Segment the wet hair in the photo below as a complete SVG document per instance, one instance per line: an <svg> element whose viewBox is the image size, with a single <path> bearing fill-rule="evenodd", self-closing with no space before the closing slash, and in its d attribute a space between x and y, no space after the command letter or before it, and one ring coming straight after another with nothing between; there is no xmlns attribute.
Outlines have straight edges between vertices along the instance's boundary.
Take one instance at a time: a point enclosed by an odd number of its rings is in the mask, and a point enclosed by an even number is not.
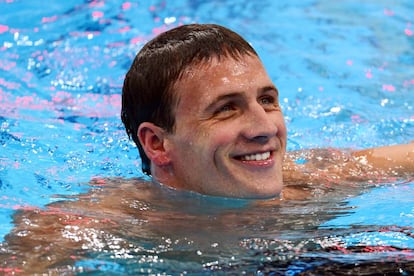
<svg viewBox="0 0 414 276"><path fill-rule="evenodd" d="M150 174L150 161L145 153L137 135L138 128L142 122L150 122L162 128L168 132L173 134L175 122L175 116L174 112L179 96L174 94L174 84L183 76L185 69L190 66L207 62L213 58L231 57L237 60L246 55L257 56L255 50L238 34L224 27L213 24L190 24L174 28L159 35L147 43L137 54L125 78L122 91L122 103L121 118L128 135L137 145L141 157L143 173Z"/></svg>

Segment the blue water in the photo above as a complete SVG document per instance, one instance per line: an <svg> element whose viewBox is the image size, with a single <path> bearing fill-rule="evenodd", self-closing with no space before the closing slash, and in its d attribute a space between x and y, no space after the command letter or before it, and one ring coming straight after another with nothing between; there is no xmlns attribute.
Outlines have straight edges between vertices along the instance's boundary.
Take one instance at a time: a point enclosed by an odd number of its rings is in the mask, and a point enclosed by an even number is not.
<svg viewBox="0 0 414 276"><path fill-rule="evenodd" d="M192 22L220 24L229 27L244 36L257 50L281 94L281 100L289 131L289 150L331 146L343 148L359 148L409 142L414 139L414 4L411 0L389 1L252 1L74 1L28 1L0 0L0 242L13 227L12 216L19 209L45 206L68 196L76 196L91 189L88 183L91 179L106 177L142 177L139 158L135 147L127 138L119 118L121 89L124 76L136 53L146 41L159 32L178 25ZM78 261L76 266L94 271L135 272L139 270L170 273L181 271L199 272L206 268L215 271L270 271L280 256L291 261L283 271L292 274L330 259L344 264L369 259L393 259L395 251L383 250L381 255L341 254L315 250L328 244L345 248L359 246L386 246L394 248L403 260L413 259L414 195L414 182L409 180L386 184L341 188L336 193L310 201L286 203L279 208L252 210L226 203L207 202L202 204L224 204L224 210L238 214L253 214L258 224L247 224L248 231L235 234L236 242L229 238L228 244L212 252L207 259L182 253L177 259L154 249L152 258L148 255L136 262L120 260L115 261L105 254ZM192 236L177 226L176 239L181 241ZM232 232L231 225L243 228L239 222L220 229L211 229L212 233ZM214 214L200 215L200 226L223 210L219 208ZM296 226L288 227L268 217L277 217ZM195 245L188 252L206 252L202 245ZM304 222L293 220L299 214L303 215ZM170 247L179 253L182 247ZM159 260L164 259L164 266L153 259ZM301 258L295 263L294 253Z"/></svg>

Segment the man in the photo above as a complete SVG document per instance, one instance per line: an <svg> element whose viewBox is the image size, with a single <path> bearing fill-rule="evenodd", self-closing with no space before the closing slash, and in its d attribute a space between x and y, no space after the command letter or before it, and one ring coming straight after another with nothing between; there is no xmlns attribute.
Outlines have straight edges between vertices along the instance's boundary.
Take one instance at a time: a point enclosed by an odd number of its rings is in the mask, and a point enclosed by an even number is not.
<svg viewBox="0 0 414 276"><path fill-rule="evenodd" d="M254 49L239 35L221 26L193 24L178 27L160 35L145 45L136 57L125 79L122 98L122 116L127 132L137 145L141 156L143 171L161 183L179 189L189 190L208 195L243 198L268 198L277 196L282 190L284 182L319 181L323 178L368 180L414 172L414 144L377 148L360 151L346 152L329 149L289 154L285 156L287 133L283 116L279 103L279 92L270 79Z"/></svg>

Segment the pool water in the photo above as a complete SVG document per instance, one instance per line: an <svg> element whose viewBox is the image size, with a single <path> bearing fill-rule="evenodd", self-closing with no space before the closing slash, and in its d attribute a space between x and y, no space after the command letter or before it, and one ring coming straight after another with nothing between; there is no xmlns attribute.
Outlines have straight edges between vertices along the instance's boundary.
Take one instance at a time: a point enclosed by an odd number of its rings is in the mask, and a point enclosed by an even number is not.
<svg viewBox="0 0 414 276"><path fill-rule="evenodd" d="M379 1L233 1L57 1L50 3L39 1L0 0L0 230L1 254L6 254L6 235L14 228L13 215L22 210L44 210L37 213L48 214L48 204L64 200L66 210L101 221L109 221L101 232L94 228L84 236L76 235L76 225L66 225L66 238L85 241L82 250L63 249L54 251L40 248L38 254L52 258L64 253L68 255L50 271L63 273L128 274L267 274L280 275L379 272L394 272L407 275L414 270L414 179L400 179L386 183L348 183L340 185L325 183L309 199L268 204L242 200L219 199L174 191L150 184L150 199L110 193L128 179L145 176L140 172L140 160L136 148L127 138L119 117L123 78L137 52L147 40L170 27L193 22L222 24L241 34L255 47L279 90L289 132L288 150L319 147L362 148L408 142L414 139L414 24L413 16L414 4L411 0ZM93 202L96 198L89 191L113 196L113 207L124 214L119 217L107 212L90 213L70 207L70 202ZM0 263L0 272L13 273L21 270ZM17 262L25 257L16 253ZM106 177L117 178L105 181Z"/></svg>

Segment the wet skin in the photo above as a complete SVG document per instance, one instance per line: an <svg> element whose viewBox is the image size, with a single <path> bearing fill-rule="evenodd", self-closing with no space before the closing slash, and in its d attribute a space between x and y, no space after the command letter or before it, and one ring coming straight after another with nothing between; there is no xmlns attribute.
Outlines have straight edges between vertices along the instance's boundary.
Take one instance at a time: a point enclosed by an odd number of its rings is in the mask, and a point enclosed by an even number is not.
<svg viewBox="0 0 414 276"><path fill-rule="evenodd" d="M173 111L175 122L173 131L169 132L149 122L142 123L138 130L138 136L145 151L151 162L152 177L159 182L171 187L214 196L263 199L278 196L283 189L283 197L286 197L286 186L295 183L319 183L324 180L333 181L369 181L386 182L391 177L410 175L414 172L414 143L361 150L348 150L326 149L286 153L287 133L283 115L279 103L279 94L258 57L246 55L237 60L233 58L215 58L189 66L171 89L176 101ZM303 164L294 161L303 159L304 155L306 160Z"/></svg>
<svg viewBox="0 0 414 276"><path fill-rule="evenodd" d="M283 115L279 105L278 92L259 59L254 56L244 56L239 61L232 58L213 59L209 62L193 65L185 71L182 78L176 82L173 91L178 100L175 110L175 127L172 133L163 132L158 135L162 141L162 155L153 156L153 176L160 182L176 188L185 189L209 195L244 198L267 198L276 196L281 192L283 183L282 176L282 167L286 146L286 128Z"/></svg>

